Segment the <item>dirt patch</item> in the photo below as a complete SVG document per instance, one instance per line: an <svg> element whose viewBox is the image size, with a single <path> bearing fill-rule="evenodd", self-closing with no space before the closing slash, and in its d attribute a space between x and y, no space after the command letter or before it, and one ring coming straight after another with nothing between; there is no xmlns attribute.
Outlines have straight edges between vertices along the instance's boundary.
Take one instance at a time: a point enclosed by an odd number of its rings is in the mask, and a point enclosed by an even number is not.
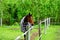
<svg viewBox="0 0 60 40"><path fill-rule="evenodd" d="M35 40L35 38L40 34L37 32L39 31L35 32L31 35L30 40ZM37 29L38 30L38 27Z"/></svg>
<svg viewBox="0 0 60 40"><path fill-rule="evenodd" d="M34 32L31 37L30 40L34 40L37 35L38 35L38 32Z"/></svg>

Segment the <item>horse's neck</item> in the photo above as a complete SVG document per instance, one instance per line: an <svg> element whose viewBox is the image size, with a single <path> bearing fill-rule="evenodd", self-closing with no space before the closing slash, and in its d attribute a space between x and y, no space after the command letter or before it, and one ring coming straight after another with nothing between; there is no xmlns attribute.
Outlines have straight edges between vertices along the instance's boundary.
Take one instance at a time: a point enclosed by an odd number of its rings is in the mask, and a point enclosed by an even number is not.
<svg viewBox="0 0 60 40"><path fill-rule="evenodd" d="M21 24L24 23L25 16L24 16L21 21Z"/></svg>
<svg viewBox="0 0 60 40"><path fill-rule="evenodd" d="M21 20L21 25L26 25L24 26L28 25L30 26L32 25L28 22L24 22L25 18L24 16Z"/></svg>

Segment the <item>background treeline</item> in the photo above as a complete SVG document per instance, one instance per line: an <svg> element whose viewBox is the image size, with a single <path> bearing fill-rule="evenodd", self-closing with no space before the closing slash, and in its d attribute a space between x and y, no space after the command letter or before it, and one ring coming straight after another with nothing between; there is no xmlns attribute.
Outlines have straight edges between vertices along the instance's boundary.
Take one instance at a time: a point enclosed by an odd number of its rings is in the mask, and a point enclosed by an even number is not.
<svg viewBox="0 0 60 40"><path fill-rule="evenodd" d="M13 23L18 22L19 23L22 17L26 15L30 12L33 16L35 22L37 22L38 17L39 18L43 20L44 18L51 17L56 18L53 20L58 21L60 21L60 0L0 0L0 14L3 14L1 15L0 16L1 17L3 18L3 23L6 24L10 25L11 24L15 24Z"/></svg>

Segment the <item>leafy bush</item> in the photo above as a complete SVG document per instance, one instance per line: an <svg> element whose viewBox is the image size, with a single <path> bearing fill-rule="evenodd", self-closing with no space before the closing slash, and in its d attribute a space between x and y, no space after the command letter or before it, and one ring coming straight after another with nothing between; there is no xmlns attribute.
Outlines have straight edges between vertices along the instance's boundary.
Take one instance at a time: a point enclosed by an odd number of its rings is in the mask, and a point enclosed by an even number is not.
<svg viewBox="0 0 60 40"><path fill-rule="evenodd" d="M40 18L40 20L48 17L55 17L55 20L60 19L60 14L59 16L60 12L59 9L60 11L60 0L2 0L0 3L0 11L4 12L3 13L3 19L8 19L7 20L9 19L10 20L9 23L12 24L15 22L20 22L21 18L26 15L30 12L33 16L35 22L37 22L37 19ZM2 5L1 6L1 4L2 4ZM4 20L4 21L5 21L6 20Z"/></svg>

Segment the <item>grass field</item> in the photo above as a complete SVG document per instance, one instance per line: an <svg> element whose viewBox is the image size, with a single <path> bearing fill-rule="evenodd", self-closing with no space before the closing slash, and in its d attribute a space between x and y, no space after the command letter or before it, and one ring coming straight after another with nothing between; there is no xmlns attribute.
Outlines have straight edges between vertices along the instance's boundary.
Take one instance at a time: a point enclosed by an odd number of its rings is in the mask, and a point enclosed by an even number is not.
<svg viewBox="0 0 60 40"><path fill-rule="evenodd" d="M6 26L0 27L0 40L14 40L17 36L22 34L21 30L20 32L20 28L17 24L17 26L15 25L11 25L13 26ZM43 35L41 39L44 40L60 40L60 25L51 25L47 31L47 34L43 34L45 33L41 34ZM31 31L33 32L32 33L38 30L35 29ZM38 38L38 36L37 36L35 40L39 39ZM36 27L37 27L37 26L36 25Z"/></svg>
<svg viewBox="0 0 60 40"><path fill-rule="evenodd" d="M18 25L17 27L15 26L2 26L4 27L0 27L0 40L14 40L17 36L22 34L21 30L20 32ZM16 30L16 28L17 28L17 29Z"/></svg>
<svg viewBox="0 0 60 40"><path fill-rule="evenodd" d="M60 25L51 25L47 31L47 33L45 35L44 33L41 39L44 40L60 40Z"/></svg>
<svg viewBox="0 0 60 40"><path fill-rule="evenodd" d="M22 35L23 34L20 29L20 26L18 25L13 25L11 26L4 26L0 27L0 40L15 40L16 37ZM31 32L31 34L36 31L37 31L37 29L33 29ZM35 26L35 28L36 28L36 27Z"/></svg>

